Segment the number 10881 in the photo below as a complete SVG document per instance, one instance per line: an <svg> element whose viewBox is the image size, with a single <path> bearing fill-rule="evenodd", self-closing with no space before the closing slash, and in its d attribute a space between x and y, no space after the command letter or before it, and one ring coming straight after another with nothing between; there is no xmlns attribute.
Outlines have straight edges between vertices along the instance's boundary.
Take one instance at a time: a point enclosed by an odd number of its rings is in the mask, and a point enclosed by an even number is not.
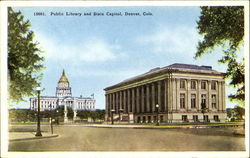
<svg viewBox="0 0 250 158"><path fill-rule="evenodd" d="M45 16L45 13L43 12L34 12L34 16Z"/></svg>

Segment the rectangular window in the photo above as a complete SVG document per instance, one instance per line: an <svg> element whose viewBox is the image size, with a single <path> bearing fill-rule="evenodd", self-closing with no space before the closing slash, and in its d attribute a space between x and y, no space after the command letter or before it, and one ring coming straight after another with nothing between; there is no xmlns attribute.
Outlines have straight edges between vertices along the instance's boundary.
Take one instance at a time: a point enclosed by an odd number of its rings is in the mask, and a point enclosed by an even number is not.
<svg viewBox="0 0 250 158"><path fill-rule="evenodd" d="M196 108L196 94L191 94L191 108Z"/></svg>
<svg viewBox="0 0 250 158"><path fill-rule="evenodd" d="M146 121L146 116L143 116L143 123L147 122Z"/></svg>
<svg viewBox="0 0 250 158"><path fill-rule="evenodd" d="M141 121L141 119L138 115L137 122L138 123L142 122Z"/></svg>
<svg viewBox="0 0 250 158"><path fill-rule="evenodd" d="M198 115L193 115L193 118L194 122L198 122Z"/></svg>
<svg viewBox="0 0 250 158"><path fill-rule="evenodd" d="M219 116L218 115L214 115L214 121L219 122L220 120L219 121Z"/></svg>
<svg viewBox="0 0 250 158"><path fill-rule="evenodd" d="M151 116L148 116L148 123L151 123Z"/></svg>
<svg viewBox="0 0 250 158"><path fill-rule="evenodd" d="M212 81L211 84L211 88L212 90L216 90L216 81Z"/></svg>
<svg viewBox="0 0 250 158"><path fill-rule="evenodd" d="M160 122L163 122L163 115L160 115Z"/></svg>
<svg viewBox="0 0 250 158"><path fill-rule="evenodd" d="M182 120L183 122L187 122L187 115L182 115Z"/></svg>
<svg viewBox="0 0 250 158"><path fill-rule="evenodd" d="M201 84L201 89L206 89L206 81L202 81Z"/></svg>
<svg viewBox="0 0 250 158"><path fill-rule="evenodd" d="M157 116L155 116L153 118L155 123L156 121L157 123Z"/></svg>
<svg viewBox="0 0 250 158"><path fill-rule="evenodd" d="M212 108L216 108L216 95L213 94L212 97Z"/></svg>
<svg viewBox="0 0 250 158"><path fill-rule="evenodd" d="M180 108L185 108L185 94L181 93L183 94L180 94Z"/></svg>
<svg viewBox="0 0 250 158"><path fill-rule="evenodd" d="M196 81L191 81L191 89L196 89Z"/></svg>
<svg viewBox="0 0 250 158"><path fill-rule="evenodd" d="M206 94L202 94L201 97L201 108L206 108Z"/></svg>
<svg viewBox="0 0 250 158"><path fill-rule="evenodd" d="M185 86L185 80L180 80L180 88L183 88L184 90Z"/></svg>
<svg viewBox="0 0 250 158"><path fill-rule="evenodd" d="M204 122L209 122L208 115L204 115Z"/></svg>

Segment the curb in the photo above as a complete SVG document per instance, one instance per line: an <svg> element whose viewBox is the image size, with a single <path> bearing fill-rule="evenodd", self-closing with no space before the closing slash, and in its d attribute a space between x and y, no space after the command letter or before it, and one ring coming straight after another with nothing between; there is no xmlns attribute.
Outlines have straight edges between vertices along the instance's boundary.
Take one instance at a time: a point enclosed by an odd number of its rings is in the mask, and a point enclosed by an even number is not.
<svg viewBox="0 0 250 158"><path fill-rule="evenodd" d="M47 136L35 137L25 138L13 139L9 139L10 142L17 141L31 140L41 139L50 138L58 137L60 135L53 135L51 136Z"/></svg>
<svg viewBox="0 0 250 158"><path fill-rule="evenodd" d="M171 126L173 127L167 126L157 126L151 127L143 126L139 127L141 126L119 126L113 125L115 126L83 126L86 127L103 128L126 128L141 129L182 129L197 128L221 128L234 127L238 127L243 125L222 125L206 126Z"/></svg>

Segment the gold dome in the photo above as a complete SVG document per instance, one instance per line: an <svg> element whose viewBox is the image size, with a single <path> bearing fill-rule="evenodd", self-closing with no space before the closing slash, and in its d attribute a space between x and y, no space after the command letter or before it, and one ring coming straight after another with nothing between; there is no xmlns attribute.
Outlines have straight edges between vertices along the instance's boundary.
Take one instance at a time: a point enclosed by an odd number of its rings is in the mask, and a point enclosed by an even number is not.
<svg viewBox="0 0 250 158"><path fill-rule="evenodd" d="M65 71L63 69L62 75L59 81L58 82L58 83L65 84L69 84L69 82L65 74Z"/></svg>

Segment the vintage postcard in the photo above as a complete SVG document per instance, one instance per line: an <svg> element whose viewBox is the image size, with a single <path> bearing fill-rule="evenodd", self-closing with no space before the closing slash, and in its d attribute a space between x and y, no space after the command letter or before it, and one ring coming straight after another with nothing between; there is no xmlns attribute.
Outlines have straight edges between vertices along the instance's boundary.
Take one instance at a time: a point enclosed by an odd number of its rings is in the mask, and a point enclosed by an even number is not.
<svg viewBox="0 0 250 158"><path fill-rule="evenodd" d="M186 1L175 1L156 2L152 1L138 2L110 2L106 1L70 2L65 1L49 2L1 2L1 151L2 157L119 157L249 157L249 70L249 17L249 2L243 1L214 2Z"/></svg>

